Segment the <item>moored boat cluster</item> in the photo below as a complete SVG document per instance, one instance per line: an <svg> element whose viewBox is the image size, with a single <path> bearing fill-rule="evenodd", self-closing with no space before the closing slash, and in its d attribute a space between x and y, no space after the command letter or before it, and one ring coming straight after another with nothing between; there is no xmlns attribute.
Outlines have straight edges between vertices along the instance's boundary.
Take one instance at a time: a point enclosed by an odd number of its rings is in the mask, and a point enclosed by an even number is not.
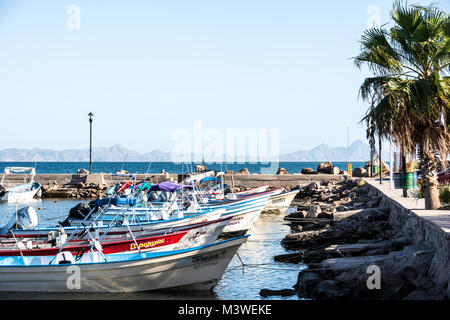
<svg viewBox="0 0 450 320"><path fill-rule="evenodd" d="M0 291L63 292L81 291L86 292L119 292L144 291L168 288L183 288L209 290L217 284L237 250L250 237L246 233L264 209L277 209L284 213L299 190L286 191L280 188L271 190L267 186L234 192L223 183L221 175L199 179L191 178L180 184L167 181L155 184L144 181L138 183L132 179L112 186L103 191L105 196L76 206L56 226L40 227L36 213L32 207L21 208L11 218L10 222L1 229L0 250ZM81 276L75 287L68 283L71 267L77 267Z"/></svg>

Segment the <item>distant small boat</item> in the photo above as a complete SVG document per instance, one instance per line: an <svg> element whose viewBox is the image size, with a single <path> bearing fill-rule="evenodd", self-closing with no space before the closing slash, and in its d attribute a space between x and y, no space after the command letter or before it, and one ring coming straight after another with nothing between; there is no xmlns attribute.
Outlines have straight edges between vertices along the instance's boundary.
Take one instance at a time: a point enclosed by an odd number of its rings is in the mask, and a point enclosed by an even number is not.
<svg viewBox="0 0 450 320"><path fill-rule="evenodd" d="M14 202L19 203L26 202L30 202L41 188L41 184L34 181L35 169L31 167L6 167L4 173L2 180L2 185L6 175L9 174L31 174L31 180L30 182L7 188L4 189L0 194L0 201ZM26 179L26 176L23 177Z"/></svg>

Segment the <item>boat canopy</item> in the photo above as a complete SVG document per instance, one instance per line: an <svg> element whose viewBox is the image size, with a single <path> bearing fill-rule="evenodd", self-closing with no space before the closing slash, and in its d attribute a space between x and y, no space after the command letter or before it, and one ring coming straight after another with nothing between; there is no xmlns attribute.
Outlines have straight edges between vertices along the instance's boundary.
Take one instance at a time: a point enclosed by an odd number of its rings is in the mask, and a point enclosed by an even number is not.
<svg viewBox="0 0 450 320"><path fill-rule="evenodd" d="M193 189L193 186L191 185L186 185L178 184L171 182L162 182L158 184L156 184L151 186L150 191L157 191L174 192L179 191L177 190L185 188L188 189Z"/></svg>
<svg viewBox="0 0 450 320"><path fill-rule="evenodd" d="M129 205L130 206L135 206L137 202L136 198L105 198L101 199L96 199L95 204L97 206L101 206L109 204L119 206Z"/></svg>
<svg viewBox="0 0 450 320"><path fill-rule="evenodd" d="M206 177L200 180L200 184L204 183L205 182L214 181L212 182L221 181L221 178L223 177Z"/></svg>
<svg viewBox="0 0 450 320"><path fill-rule="evenodd" d="M135 189L138 190L150 190L152 186L153 185L147 182L142 182L144 183L141 183L135 186Z"/></svg>

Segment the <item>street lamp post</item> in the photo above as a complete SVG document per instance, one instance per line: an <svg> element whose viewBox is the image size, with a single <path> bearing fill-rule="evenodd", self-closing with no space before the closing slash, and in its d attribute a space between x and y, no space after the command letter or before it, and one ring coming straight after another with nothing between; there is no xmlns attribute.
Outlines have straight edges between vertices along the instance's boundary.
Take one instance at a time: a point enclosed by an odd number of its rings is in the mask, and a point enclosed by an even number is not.
<svg viewBox="0 0 450 320"><path fill-rule="evenodd" d="M89 116L90 130L90 158L89 173L92 173L92 125L93 119L91 118L95 115L91 112L87 115Z"/></svg>

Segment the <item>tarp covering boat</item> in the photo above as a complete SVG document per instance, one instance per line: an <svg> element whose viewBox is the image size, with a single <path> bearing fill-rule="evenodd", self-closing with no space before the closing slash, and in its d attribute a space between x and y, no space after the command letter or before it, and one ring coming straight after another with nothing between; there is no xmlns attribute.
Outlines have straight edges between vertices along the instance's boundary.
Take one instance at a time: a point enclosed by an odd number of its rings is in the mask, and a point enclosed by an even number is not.
<svg viewBox="0 0 450 320"><path fill-rule="evenodd" d="M160 191L171 192L175 192L180 189L186 188L187 189L193 189L193 186L191 185L184 185L178 184L171 182L161 182L161 183L151 186L150 191Z"/></svg>
<svg viewBox="0 0 450 320"><path fill-rule="evenodd" d="M205 182L220 182L222 177L206 177L200 180L200 184L204 183Z"/></svg>
<svg viewBox="0 0 450 320"><path fill-rule="evenodd" d="M144 183L141 183L135 186L135 189L138 190L150 190L152 186L153 185L147 182L142 182Z"/></svg>

